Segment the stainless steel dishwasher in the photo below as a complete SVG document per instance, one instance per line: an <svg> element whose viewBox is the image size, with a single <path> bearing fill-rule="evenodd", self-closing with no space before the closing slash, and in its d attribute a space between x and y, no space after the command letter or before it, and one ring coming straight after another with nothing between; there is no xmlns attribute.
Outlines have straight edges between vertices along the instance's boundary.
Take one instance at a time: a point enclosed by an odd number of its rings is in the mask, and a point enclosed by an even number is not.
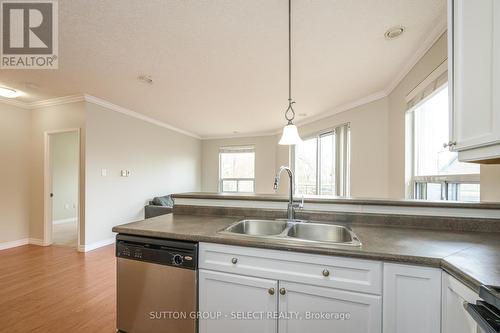
<svg viewBox="0 0 500 333"><path fill-rule="evenodd" d="M167 240L118 234L116 238L117 278L117 328L118 332L137 333L162 332L169 333L192 333L197 331L196 313L197 309L197 263L198 245L194 243Z"/></svg>

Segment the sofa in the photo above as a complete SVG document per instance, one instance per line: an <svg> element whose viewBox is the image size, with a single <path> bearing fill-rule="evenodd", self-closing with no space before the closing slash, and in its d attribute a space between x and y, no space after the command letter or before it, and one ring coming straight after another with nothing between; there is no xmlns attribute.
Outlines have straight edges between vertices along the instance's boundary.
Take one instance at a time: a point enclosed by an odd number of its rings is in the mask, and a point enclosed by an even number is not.
<svg viewBox="0 0 500 333"><path fill-rule="evenodd" d="M173 212L174 201L171 195L164 195L166 196L152 198L154 199L150 201L149 200L149 204L145 206L145 219L163 215L168 214Z"/></svg>

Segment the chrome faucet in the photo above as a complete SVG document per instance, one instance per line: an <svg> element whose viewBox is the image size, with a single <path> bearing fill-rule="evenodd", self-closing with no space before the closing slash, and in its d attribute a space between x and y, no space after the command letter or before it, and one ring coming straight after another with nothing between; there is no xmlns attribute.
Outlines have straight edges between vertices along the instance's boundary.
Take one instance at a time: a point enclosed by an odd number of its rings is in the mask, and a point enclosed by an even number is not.
<svg viewBox="0 0 500 333"><path fill-rule="evenodd" d="M295 208L303 209L304 201L302 197L302 203L294 203L293 196L294 189L293 182L293 174L290 168L286 166L281 166L276 175L275 175L273 188L276 190L279 188L279 184L281 173L284 171L286 171L289 177L289 200L287 208L287 220L295 220Z"/></svg>

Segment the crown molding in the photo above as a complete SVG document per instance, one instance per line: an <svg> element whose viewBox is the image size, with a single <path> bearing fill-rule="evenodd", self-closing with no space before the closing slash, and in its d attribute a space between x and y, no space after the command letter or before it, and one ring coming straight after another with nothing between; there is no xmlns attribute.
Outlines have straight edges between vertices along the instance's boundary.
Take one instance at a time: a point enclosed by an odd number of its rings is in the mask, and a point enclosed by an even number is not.
<svg viewBox="0 0 500 333"><path fill-rule="evenodd" d="M246 133L240 133L232 135L210 136L200 136L196 134L176 127L137 112L112 103L103 99L87 94L77 94L68 96L55 98L34 102L24 102L0 97L0 103L6 104L21 108L30 110L84 101L101 106L107 109L133 117L179 133L201 140L230 139L235 138L271 136L281 134L281 128L274 131ZM429 34L418 49L401 70L384 90L377 92L354 101L334 108L303 120L295 122L299 126L303 126L329 117L375 101L384 98L391 94L394 90L436 42L447 30L447 24L446 20L441 20Z"/></svg>
<svg viewBox="0 0 500 333"><path fill-rule="evenodd" d="M21 108L31 110L47 107L61 105L71 103L80 102L84 101L84 95L80 94L76 94L78 95L73 95L55 98L44 100L33 102L25 102L14 100L3 98L0 97L0 102L11 105Z"/></svg>
<svg viewBox="0 0 500 333"><path fill-rule="evenodd" d="M432 30L427 37L413 55L403 67L401 71L397 74L391 83L386 87L385 92L387 96L391 94L394 90L409 73L414 67L422 58L432 47L437 41L447 30L447 24L446 20L440 20L440 24L436 25Z"/></svg>
<svg viewBox="0 0 500 333"><path fill-rule="evenodd" d="M298 126L303 126L329 117L355 108L364 105L381 99L387 97L386 91L380 91L361 98L349 103L338 106L330 110L308 118L301 121L297 121L296 124ZM281 133L281 129L280 131L277 133Z"/></svg>
<svg viewBox="0 0 500 333"><path fill-rule="evenodd" d="M187 131L181 129L171 125L134 111L128 109L105 100L91 95L85 94L84 99L86 102L91 103L122 114L145 121L170 130L192 137L197 139L201 139L201 137L191 132Z"/></svg>
<svg viewBox="0 0 500 333"><path fill-rule="evenodd" d="M7 104L24 109L31 110L60 105L79 102L86 102L101 106L109 110L113 111L133 117L176 132L199 139L201 139L201 137L193 133L181 129L171 125L147 116L112 103L100 98L86 94L78 94L55 98L34 102L24 102L0 97L0 103Z"/></svg>
<svg viewBox="0 0 500 333"><path fill-rule="evenodd" d="M227 135L213 136L203 136L202 135L201 140L214 140L227 139L244 138L263 137L270 136L274 136L280 133L281 131L282 130L278 131L274 130L272 131L262 132L240 133Z"/></svg>
<svg viewBox="0 0 500 333"><path fill-rule="evenodd" d="M79 94L75 94L77 95L72 95L54 98L35 102L28 103L29 108L32 109L37 109L47 107L62 105L72 103L81 102L85 101L84 96L85 95Z"/></svg>
<svg viewBox="0 0 500 333"><path fill-rule="evenodd" d="M27 103L20 101L12 99L1 97L0 98L0 103L1 103L24 109L30 109Z"/></svg>

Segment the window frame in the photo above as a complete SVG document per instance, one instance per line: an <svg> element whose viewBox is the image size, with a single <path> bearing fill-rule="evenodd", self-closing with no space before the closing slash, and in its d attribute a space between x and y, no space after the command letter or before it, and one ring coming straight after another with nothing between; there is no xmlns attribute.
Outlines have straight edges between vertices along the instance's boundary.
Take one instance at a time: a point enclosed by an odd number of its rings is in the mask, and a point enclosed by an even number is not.
<svg viewBox="0 0 500 333"><path fill-rule="evenodd" d="M218 161L219 175L218 184L218 188L220 193L255 193L256 183L256 179L255 175L256 169L256 151L255 146L251 145L245 145L243 146L240 145L236 146L223 146L219 147ZM236 153L240 153L243 151L251 151L254 155L253 164L254 178L222 178L222 167L221 155L225 153L225 154ZM252 191L248 192L247 191L243 192L239 192L239 185L240 181L252 181ZM236 181L236 191L223 191L223 185L224 181Z"/></svg>
<svg viewBox="0 0 500 333"><path fill-rule="evenodd" d="M316 139L316 190L314 195L322 196L321 191L321 137L332 134L334 137L334 142L332 154L334 155L335 179L334 196L339 196L348 197L350 194L350 164L351 126L350 122L347 122L315 132L309 135L302 137L304 141L312 139ZM297 185L296 158L296 151L297 147L295 146L290 147L290 163L294 176L294 184ZM346 130L345 137L341 139L346 140L345 145L339 140L341 135L337 130L343 128L344 126ZM295 186L294 193L297 194L297 186ZM340 151L339 147L343 147L343 152Z"/></svg>
<svg viewBox="0 0 500 333"><path fill-rule="evenodd" d="M462 174L440 175L415 176L417 161L416 157L415 122L415 110L446 88L450 89L448 81L433 90L433 92L421 100L406 111L406 115L405 136L406 136L408 153L405 159L407 172L410 175L406 193L409 199L420 200L427 200L426 188L427 184L441 184L441 201L450 201L448 190L450 185L459 184L480 184L480 173L476 174Z"/></svg>

